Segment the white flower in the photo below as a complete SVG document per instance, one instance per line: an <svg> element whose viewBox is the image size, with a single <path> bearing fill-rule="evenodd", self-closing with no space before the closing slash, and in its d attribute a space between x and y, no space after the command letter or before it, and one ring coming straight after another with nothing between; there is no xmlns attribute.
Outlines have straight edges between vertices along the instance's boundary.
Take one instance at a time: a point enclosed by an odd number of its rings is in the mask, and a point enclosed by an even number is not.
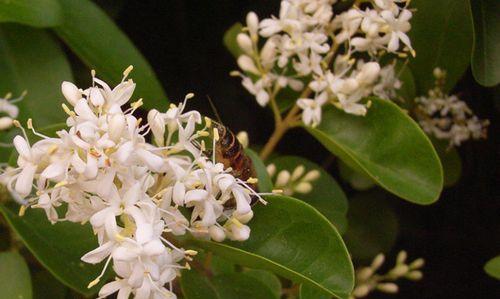
<svg viewBox="0 0 500 299"><path fill-rule="evenodd" d="M303 110L302 117L303 122L307 125L311 125L312 127L316 127L321 121L322 110L322 106L328 101L328 96L326 92L322 92L313 99L301 98L303 99L298 99L297 104Z"/></svg>
<svg viewBox="0 0 500 299"><path fill-rule="evenodd" d="M412 28L409 22L412 16L411 11L407 9L403 9L397 16L391 11L387 10L381 12L380 15L384 20L387 26L386 34L389 38L387 49L391 52L396 52L399 48L399 41L401 40L408 48L412 53L412 55L415 55L409 38L406 33Z"/></svg>

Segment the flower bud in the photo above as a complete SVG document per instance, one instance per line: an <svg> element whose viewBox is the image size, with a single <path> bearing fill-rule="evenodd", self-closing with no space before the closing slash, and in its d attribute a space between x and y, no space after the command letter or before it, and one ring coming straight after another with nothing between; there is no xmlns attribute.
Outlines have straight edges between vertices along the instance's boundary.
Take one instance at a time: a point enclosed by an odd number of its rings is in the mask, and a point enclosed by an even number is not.
<svg viewBox="0 0 500 299"><path fill-rule="evenodd" d="M258 17L254 12L250 12L247 14L246 21L247 27L251 35L252 39L257 39L258 37L258 32L259 22Z"/></svg>
<svg viewBox="0 0 500 299"><path fill-rule="evenodd" d="M61 86L61 88L63 95L66 99L71 105L75 106L78 101L82 96L81 92L74 84L70 82L64 81Z"/></svg>
<svg viewBox="0 0 500 299"><path fill-rule="evenodd" d="M266 168L266 170L268 174L268 175L272 177L275 174L276 170L276 166L273 164L269 164Z"/></svg>
<svg viewBox="0 0 500 299"><path fill-rule="evenodd" d="M317 180L320 176L321 175L319 171L317 170L311 170L303 177L302 181L310 182L311 181Z"/></svg>
<svg viewBox="0 0 500 299"><path fill-rule="evenodd" d="M424 266L425 262L426 261L422 258L420 258L415 260L409 265L410 269L418 269Z"/></svg>
<svg viewBox="0 0 500 299"><path fill-rule="evenodd" d="M356 273L356 278L360 281L365 281L369 279L374 273L374 271L372 268L368 267L365 267L361 269Z"/></svg>
<svg viewBox="0 0 500 299"><path fill-rule="evenodd" d="M416 281L421 280L423 276L423 273L420 271L416 270L408 273L407 274L405 277L411 280Z"/></svg>
<svg viewBox="0 0 500 299"><path fill-rule="evenodd" d="M376 62L368 62L361 67L361 72L357 75L357 79L360 83L364 83L369 84L375 81L377 78L380 72L380 65Z"/></svg>
<svg viewBox="0 0 500 299"><path fill-rule="evenodd" d="M231 223L228 228L230 232L230 234L228 235L231 240L238 241L244 241L248 239L250 234L250 229L247 225L237 224Z"/></svg>
<svg viewBox="0 0 500 299"><path fill-rule="evenodd" d="M382 283L377 285L377 289L382 292L389 293L394 294L392 293L397 293L399 288L398 287L395 283Z"/></svg>
<svg viewBox="0 0 500 299"><path fill-rule="evenodd" d="M247 54L251 55L253 52L253 44L251 39L247 34L243 33L239 33L236 38L238 46Z"/></svg>
<svg viewBox="0 0 500 299"><path fill-rule="evenodd" d="M148 112L147 120L148 118L148 123L150 127L156 142L158 146L163 146L164 144L165 125L165 121L162 115L158 110L154 109L153 109Z"/></svg>
<svg viewBox="0 0 500 299"><path fill-rule="evenodd" d="M353 296L358 298L365 297L370 291L370 289L368 285L360 285L355 288L352 293Z"/></svg>
<svg viewBox="0 0 500 299"><path fill-rule="evenodd" d="M242 55L238 57L237 62L238 65L243 71L250 72L257 75L260 73L255 65L254 61L249 56L245 55Z"/></svg>
<svg viewBox="0 0 500 299"><path fill-rule="evenodd" d="M400 264L397 266L389 272L389 275L396 277L400 277L405 275L409 271L409 267L407 265L403 264Z"/></svg>
<svg viewBox="0 0 500 299"><path fill-rule="evenodd" d="M384 263L385 259L385 258L384 254L380 253L374 258L372 262L371 267L374 271L378 269Z"/></svg>
<svg viewBox="0 0 500 299"><path fill-rule="evenodd" d="M299 193L306 194L311 192L313 188L311 183L307 182L302 182L295 186L294 191L298 192Z"/></svg>
<svg viewBox="0 0 500 299"><path fill-rule="evenodd" d="M5 130L9 128L13 125L13 119L11 117L5 116L0 118L0 130Z"/></svg>
<svg viewBox="0 0 500 299"><path fill-rule="evenodd" d="M299 165L299 166L295 168L292 174L291 179L293 181L295 181L304 174L305 170L305 169L304 165Z"/></svg>
<svg viewBox="0 0 500 299"><path fill-rule="evenodd" d="M264 45L261 51L260 56L262 63L266 68L266 69L270 69L274 64L274 62L276 55L276 46L275 42L271 39L268 39L266 43Z"/></svg>
<svg viewBox="0 0 500 299"><path fill-rule="evenodd" d="M233 213L233 216L239 221L244 224L248 223L252 218L253 218L254 214L252 210L251 209L248 213L240 215L237 212Z"/></svg>
<svg viewBox="0 0 500 299"><path fill-rule="evenodd" d="M93 87L89 89L89 98L91 103L96 107L102 106L105 102L105 100L99 88Z"/></svg>
<svg viewBox="0 0 500 299"><path fill-rule="evenodd" d="M405 262L407 258L407 254L406 251L403 250L399 252L397 256L396 262L397 264L401 264Z"/></svg>
<svg viewBox="0 0 500 299"><path fill-rule="evenodd" d="M277 187L281 187L287 185L290 179L290 175L289 171L285 170L283 170L279 172L277 178L275 185Z"/></svg>
<svg viewBox="0 0 500 299"><path fill-rule="evenodd" d="M215 225L214 225L209 228L209 234L212 240L217 241L215 242L220 242L224 241L225 237L226 237L225 233L223 229Z"/></svg>

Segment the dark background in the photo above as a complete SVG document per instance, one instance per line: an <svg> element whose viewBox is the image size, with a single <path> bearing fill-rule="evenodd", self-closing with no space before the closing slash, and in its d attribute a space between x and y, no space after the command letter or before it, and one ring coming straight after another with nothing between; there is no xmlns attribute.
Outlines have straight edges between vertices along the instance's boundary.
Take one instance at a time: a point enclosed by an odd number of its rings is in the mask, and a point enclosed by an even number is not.
<svg viewBox="0 0 500 299"><path fill-rule="evenodd" d="M458 184L445 190L437 203L430 206L417 206L401 200L393 200L389 203L397 210L400 221L401 230L392 254L405 248L412 257L424 257L427 263L424 269L425 279L417 283L402 283L400 292L396 295L374 295L370 298L500 298L500 282L491 278L484 273L483 266L486 261L500 253L500 210L498 188L499 118L500 98L498 90L482 88L475 83L469 70L456 89L480 117L490 119L489 138L485 141L468 142L459 148L463 163L463 175ZM243 21L247 12L253 9L260 17L278 13L279 1L245 1L241 0L225 1L138 1L107 0L97 2L107 9L152 65L172 102L179 102L187 92L193 92L198 96L188 104L190 109L197 109L208 115L213 114L206 100L207 94L213 99L224 123L235 131L248 130L252 144L263 144L272 131L273 117L268 111L259 107L251 96L241 87L239 79L230 77L228 73L236 68L235 61L222 45L224 31L237 21ZM278 148L282 153L300 155L321 164L330 155L315 140L303 132L297 130L287 134ZM337 167L333 164L329 170L337 176ZM300 146L295 142L300 139Z"/></svg>

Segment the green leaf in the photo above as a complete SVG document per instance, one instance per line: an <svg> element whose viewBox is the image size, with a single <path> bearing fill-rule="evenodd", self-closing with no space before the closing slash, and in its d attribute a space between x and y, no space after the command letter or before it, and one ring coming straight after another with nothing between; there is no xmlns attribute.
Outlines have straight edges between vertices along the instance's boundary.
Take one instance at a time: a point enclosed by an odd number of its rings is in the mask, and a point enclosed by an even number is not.
<svg viewBox="0 0 500 299"><path fill-rule="evenodd" d="M500 256L498 256L490 260L485 264L484 269L487 274L499 280L500 280Z"/></svg>
<svg viewBox="0 0 500 299"><path fill-rule="evenodd" d="M266 196L267 204L254 207L255 215L250 225L252 231L249 239L244 242L230 242L220 243L197 240L190 240L196 245L209 250L241 265L255 268L268 270L297 282L303 282L324 290L333 296L344 298L351 292L354 284L354 276L352 264L344 243L333 225L316 210L304 202L293 198L282 196Z"/></svg>
<svg viewBox="0 0 500 299"><path fill-rule="evenodd" d="M397 90L397 95L403 99L402 106L407 110L411 102L415 99L416 95L416 91L415 80L411 70L408 65L398 62L395 68L396 74L402 83L401 89Z"/></svg>
<svg viewBox="0 0 500 299"><path fill-rule="evenodd" d="M391 207L387 202L387 194L380 191L371 191L357 194L349 202L350 206L348 216L349 226L345 235L344 234L345 241L350 252L354 259L365 261L369 261L379 253L385 253L389 252L396 240L399 228L397 218Z"/></svg>
<svg viewBox="0 0 500 299"><path fill-rule="evenodd" d="M244 273L237 273L218 275L210 278L210 279L193 269L188 271L183 271L180 282L184 297L187 299L222 299L245 298L279 299L268 286L260 280Z"/></svg>
<svg viewBox="0 0 500 299"><path fill-rule="evenodd" d="M31 116L36 127L44 126L65 120L65 115L61 107L63 97L60 90L62 81L73 79L68 61L59 46L46 31L13 24L1 24L0 29L0 70L0 95L11 91L15 97L19 95L25 90L29 93L18 105L20 109L20 120L24 121Z"/></svg>
<svg viewBox="0 0 500 299"><path fill-rule="evenodd" d="M276 166L276 173L278 173L282 170L288 170L291 174L297 166L302 165L306 168L304 174L312 170L316 170L320 172L320 178L311 182L313 188L311 192L304 194L295 192L293 196L304 201L311 205L319 211L335 225L340 233L345 232L347 225L347 221L346 217L348 205L347 204L347 198L339 185L332 176L318 165L301 157L293 156L281 156L270 161Z"/></svg>
<svg viewBox="0 0 500 299"><path fill-rule="evenodd" d="M239 33L242 32L243 26L241 23L235 23L226 31L223 37L223 43L232 55L236 58L240 56L243 53L237 43L236 38Z"/></svg>
<svg viewBox="0 0 500 299"><path fill-rule="evenodd" d="M88 0L62 0L61 4L64 14L64 20L61 26L55 27L55 31L76 54L91 68L95 69L98 77L116 84L121 81L123 71L130 65L134 65L134 70L130 76L137 84L136 90L134 94L136 98L144 98L144 107L148 109L154 108L163 109L168 107L168 101L166 95L151 67L135 46L117 26L96 4Z"/></svg>
<svg viewBox="0 0 500 299"><path fill-rule="evenodd" d="M443 186L443 174L439 159L430 141L415 122L395 104L385 100L371 98L372 104L365 117L351 115L333 107L324 109L323 121L317 128L305 127L314 136L329 150L353 168L367 175L382 187L404 199L417 204L429 204L437 201Z"/></svg>
<svg viewBox="0 0 500 299"><path fill-rule="evenodd" d="M459 180L461 176L462 168L462 164L460 156L457 151L455 147L449 148L448 142L443 140L439 140L435 138L431 138L432 143L433 143L440 160L443 167L444 181L444 186L449 187L455 185Z"/></svg>
<svg viewBox="0 0 500 299"><path fill-rule="evenodd" d="M52 275L47 271L41 270L43 271L39 271L33 275L33 299L65 299L67 294L70 291L63 285Z"/></svg>
<svg viewBox="0 0 500 299"><path fill-rule="evenodd" d="M52 27L61 23L62 19L62 15L61 8L57 0L0 0L0 22L14 22L36 27Z"/></svg>
<svg viewBox="0 0 500 299"><path fill-rule="evenodd" d="M0 252L0 283L1 297L7 299L32 299L32 290L30 274L28 267L22 256L16 252Z"/></svg>
<svg viewBox="0 0 500 299"><path fill-rule="evenodd" d="M471 10L470 12L469 0L415 0L411 2L411 7L417 9L411 21L412 28L409 33L412 44L416 52L416 58L410 60L410 68L412 69L416 82L418 93L422 95L434 86L433 68L439 67L447 71L447 79L445 87L445 92L449 92L457 82L463 75L469 65L471 56L473 39Z"/></svg>
<svg viewBox="0 0 500 299"><path fill-rule="evenodd" d="M258 184L259 192L271 192L273 188L273 185L271 180L267 172L266 167L263 162L259 157L253 150L249 149L245 149L245 153L250 157L253 163L253 165L255 169L258 180Z"/></svg>
<svg viewBox="0 0 500 299"><path fill-rule="evenodd" d="M273 297L278 298L282 297L281 296L281 282L278 277L274 274L268 271L257 269L247 269L244 271L244 275L252 277L258 280L263 284L266 285L273 294Z"/></svg>
<svg viewBox="0 0 500 299"><path fill-rule="evenodd" d="M91 265L83 263L80 259L84 254L96 248L98 243L96 238L92 231L90 225L82 225L75 223L63 222L52 225L47 219L43 210L39 209L29 209L23 217L18 216L17 212L20 207L16 204L12 202L5 205L0 205L0 211L6 219L9 224L20 237L28 248L43 266L49 270L56 278L69 287L87 296L90 296L98 291L100 287L106 280L102 280L101 284L90 289L87 288L88 283L98 276L103 265Z"/></svg>
<svg viewBox="0 0 500 299"><path fill-rule="evenodd" d="M352 188L359 191L364 191L373 188L376 184L371 178L362 173L355 170L350 167L345 163L340 160L338 164L340 176L351 185Z"/></svg>
<svg viewBox="0 0 500 299"><path fill-rule="evenodd" d="M475 78L481 85L488 86L493 86L500 83L500 2L497 0L472 0L471 3L474 22L474 45L471 62L472 72Z"/></svg>
<svg viewBox="0 0 500 299"><path fill-rule="evenodd" d="M331 297L329 294L319 289L311 287L312 286L302 284L300 287L299 292L299 298L302 299L330 299Z"/></svg>

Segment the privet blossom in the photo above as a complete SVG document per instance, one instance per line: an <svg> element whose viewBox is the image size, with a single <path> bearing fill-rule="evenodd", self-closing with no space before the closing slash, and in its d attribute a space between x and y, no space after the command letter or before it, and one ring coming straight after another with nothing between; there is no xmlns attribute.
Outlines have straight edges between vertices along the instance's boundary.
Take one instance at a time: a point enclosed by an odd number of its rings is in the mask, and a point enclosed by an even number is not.
<svg viewBox="0 0 500 299"><path fill-rule="evenodd" d="M235 71L231 74L242 77L242 85L253 95L261 106L271 105L277 107L284 96L282 91L291 90L301 94L297 98L296 103L302 110L302 119L305 124L315 126L321 122L323 107L329 103L350 114L365 115L370 103L362 100L372 94L385 99L394 99L401 83L395 74L395 61L381 66L381 58L391 54L396 57L407 57L408 53L415 54L407 34L411 27L409 22L413 13L405 6L410 2L403 0L376 0L363 2L361 7L355 6L339 14L334 14L332 7L336 0L282 0L278 17L264 18L261 22L253 11L246 16L246 26L243 31L237 35L237 42L242 52L236 61L243 72Z"/></svg>
<svg viewBox="0 0 500 299"><path fill-rule="evenodd" d="M23 92L18 98L11 99L12 95L11 93L6 94L3 98L0 98L0 131L6 130L12 127L14 120L18 117L19 113L19 108L15 104L23 99L26 93L27 92Z"/></svg>
<svg viewBox="0 0 500 299"><path fill-rule="evenodd" d="M31 144L19 122L13 121L25 134L14 137L13 143L18 153L17 167L4 170L2 181L15 199L22 204L21 215L28 207L43 209L51 222L68 221L82 223L89 222L98 238L98 247L82 256L81 260L92 265L106 261L102 274L90 283L89 288L97 284L108 266L112 265L117 279L104 285L98 294L102 298L118 291L118 298L128 298L131 294L137 298L175 298L172 288L172 282L182 269L189 268L189 263L196 251L177 247L170 241L171 237L188 233L198 238L209 239L219 242L227 238L238 241L249 239L250 229L247 224L252 218L251 196L262 199L242 181L232 175L231 171L204 154L205 145L201 138L212 134L209 119L205 119L205 126L199 111L185 111L187 100L194 95L188 94L182 104L172 105L164 112L152 110L147 114L147 123L133 114L142 104L142 98L128 105L136 84L126 77L132 68L127 68L121 83L112 88L92 74L92 86L83 90L68 82L62 83L62 93L70 105L63 104L63 108L68 115L66 122L67 128L56 132L57 137L48 137L34 130L30 119L27 126L40 140ZM151 131L155 144L148 143L145 136ZM62 214L61 206L66 206L66 213Z"/></svg>
<svg viewBox="0 0 500 299"><path fill-rule="evenodd" d="M385 261L385 256L381 253L377 255L369 266L357 268L356 271L356 282L355 287L349 299L363 298L369 295L371 292L376 291L393 294L398 292L399 288L395 282L403 278L414 281L422 280L423 274L421 270L425 263L424 259L420 258L410 262L407 261L407 255L406 251L400 251L397 256L395 266L384 274L377 273Z"/></svg>
<svg viewBox="0 0 500 299"><path fill-rule="evenodd" d="M442 90L446 79L446 72L437 67L433 73L436 79L434 88L429 91L427 96L419 97L415 99L416 104L415 113L418 122L425 132L439 139L449 140L449 147L458 146L463 142L472 139L487 138L487 127L489 124L489 120L482 120L477 117L464 101L460 100L457 95L448 95Z"/></svg>

